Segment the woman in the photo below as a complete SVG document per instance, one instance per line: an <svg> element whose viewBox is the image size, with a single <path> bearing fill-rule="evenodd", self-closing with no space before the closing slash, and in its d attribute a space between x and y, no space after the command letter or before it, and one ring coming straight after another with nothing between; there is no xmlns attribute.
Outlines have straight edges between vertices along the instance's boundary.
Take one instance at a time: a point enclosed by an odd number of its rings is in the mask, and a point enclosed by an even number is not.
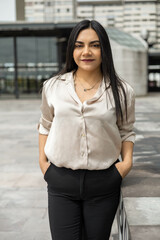
<svg viewBox="0 0 160 240"><path fill-rule="evenodd" d="M134 115L134 93L132 88L125 82L120 79L115 72L109 40L106 32L102 26L96 21L83 20L73 28L68 41L66 64L61 73L45 82L43 87L41 108L42 114L39 125L39 161L41 170L48 185L48 199L49 217L52 239L57 240L78 240L82 239L82 225L84 230L85 239L90 240L108 240L110 235L111 228L116 211L119 203L120 189L122 180L128 173L132 166L132 157L135 134L133 131ZM122 161L117 160L121 153Z"/></svg>

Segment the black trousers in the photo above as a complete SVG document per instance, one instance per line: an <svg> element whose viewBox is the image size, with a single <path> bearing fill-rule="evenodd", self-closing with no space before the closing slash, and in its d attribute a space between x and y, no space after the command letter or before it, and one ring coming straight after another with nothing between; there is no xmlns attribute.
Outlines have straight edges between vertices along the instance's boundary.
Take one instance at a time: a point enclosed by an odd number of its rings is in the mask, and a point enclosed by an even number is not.
<svg viewBox="0 0 160 240"><path fill-rule="evenodd" d="M120 188L122 179L114 163L110 168L103 170L74 170L61 167L61 168L51 164L47 170L44 177L48 184L48 201L49 219L52 238L54 240L108 240L110 235L112 224L118 207L120 194Z"/></svg>

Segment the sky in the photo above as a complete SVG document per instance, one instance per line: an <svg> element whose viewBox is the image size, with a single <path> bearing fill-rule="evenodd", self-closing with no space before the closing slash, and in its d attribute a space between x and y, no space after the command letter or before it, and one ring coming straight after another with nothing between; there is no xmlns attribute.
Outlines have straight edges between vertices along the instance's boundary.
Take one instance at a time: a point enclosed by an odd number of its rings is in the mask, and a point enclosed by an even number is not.
<svg viewBox="0 0 160 240"><path fill-rule="evenodd" d="M15 0L0 0L0 22L13 21L17 20L16 19L15 6Z"/></svg>

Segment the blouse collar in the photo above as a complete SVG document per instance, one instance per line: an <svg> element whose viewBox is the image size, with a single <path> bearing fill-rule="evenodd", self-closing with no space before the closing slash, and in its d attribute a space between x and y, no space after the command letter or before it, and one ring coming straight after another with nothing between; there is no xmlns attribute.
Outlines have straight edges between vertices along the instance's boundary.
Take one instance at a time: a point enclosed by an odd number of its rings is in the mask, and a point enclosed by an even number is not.
<svg viewBox="0 0 160 240"><path fill-rule="evenodd" d="M66 83L68 91L72 97L75 101L82 104L80 100L75 91L74 84L74 76L73 78L74 71L72 71L67 73L66 73L62 75L61 75L59 79L63 80ZM87 103L91 103L98 100L101 97L107 87L108 88L110 85L110 81L106 82L106 86L105 87L104 76L97 91L93 97L91 99L87 100L86 99Z"/></svg>

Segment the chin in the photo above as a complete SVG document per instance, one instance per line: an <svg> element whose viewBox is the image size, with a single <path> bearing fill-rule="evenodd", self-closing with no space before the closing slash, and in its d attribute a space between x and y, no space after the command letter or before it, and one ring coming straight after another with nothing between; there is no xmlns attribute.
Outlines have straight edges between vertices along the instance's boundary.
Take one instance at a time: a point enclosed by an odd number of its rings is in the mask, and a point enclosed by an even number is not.
<svg viewBox="0 0 160 240"><path fill-rule="evenodd" d="M94 70L98 69L98 67L94 67L88 66L84 67L83 65L83 67L79 66L80 69L86 71L96 71Z"/></svg>

